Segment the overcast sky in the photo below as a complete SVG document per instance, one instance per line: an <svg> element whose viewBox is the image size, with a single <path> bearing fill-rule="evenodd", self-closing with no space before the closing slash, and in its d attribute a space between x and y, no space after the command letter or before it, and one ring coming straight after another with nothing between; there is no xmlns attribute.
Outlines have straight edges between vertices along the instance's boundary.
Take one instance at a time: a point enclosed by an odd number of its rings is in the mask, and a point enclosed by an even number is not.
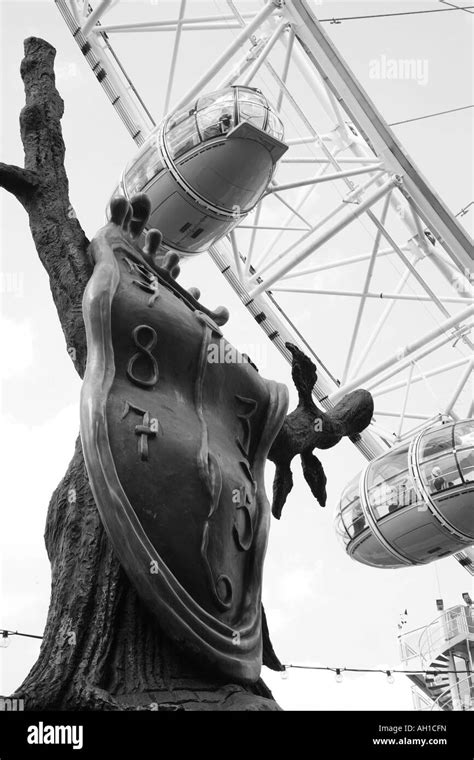
<svg viewBox="0 0 474 760"><path fill-rule="evenodd" d="M65 348L63 336L51 298L47 279L30 238L26 214L14 199L1 192L2 284L2 487L0 587L0 627L42 634L48 605L50 576L43 535L48 502L72 455L77 432L80 383ZM447 607L462 602L461 593L471 588L471 577L451 559L433 565L396 571L377 571L348 560L334 535L333 512L342 488L365 464L355 447L345 442L321 455L328 478L328 505L324 511L314 501L295 463L295 486L280 522L273 521L264 580L264 602L275 649L284 663L348 667L400 667L397 642L399 615L407 607L409 628L428 624L436 615L435 599L442 595ZM72 39L53 1L1 0L1 161L22 164L22 151L17 119L24 100L19 70L25 36L42 36L57 48L57 85L66 103L63 125L72 203L89 238L102 225L105 205L127 160L134 154L133 145ZM472 95L472 20L467 13L456 12L395 19L350 22L325 26L389 122L470 104ZM400 126L395 132L454 213L472 200L472 111L468 111ZM336 684L332 674L292 670L287 681L265 670L264 676L282 706L289 709L412 709L410 683L402 675L390 686L383 675L346 675L342 684ZM195 285L202 289L202 302L212 308L222 303L232 311L225 337L238 346L254 345L261 353L261 374L291 385L289 367L264 337L206 255L184 267L181 282L187 287ZM146 47L140 39L133 65L141 71L147 102L159 118L166 81L161 67L169 58L170 43L161 36ZM38 656L39 642L15 637L7 650L0 649L0 693L8 694L19 685ZM328 17L437 7L437 2L351 2L315 4L319 17ZM383 56L427 61L429 69L419 68L419 80L389 82L370 77L370 62ZM331 366L342 359L336 338L339 315L328 306L328 320L319 319L314 329L327 349L324 360ZM188 43L188 65L179 67L175 92L184 92L194 80L206 46L197 40ZM223 3L194 1L197 16L216 11ZM314 317L306 304L300 315L309 322ZM272 468L268 468L268 490L271 494ZM471 228L474 213L462 220Z"/></svg>

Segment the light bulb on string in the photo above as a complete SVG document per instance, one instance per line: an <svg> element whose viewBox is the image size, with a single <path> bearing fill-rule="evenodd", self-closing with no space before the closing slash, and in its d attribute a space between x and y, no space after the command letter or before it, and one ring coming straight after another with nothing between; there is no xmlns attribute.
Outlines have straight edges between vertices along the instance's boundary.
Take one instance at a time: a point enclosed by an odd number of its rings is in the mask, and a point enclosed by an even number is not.
<svg viewBox="0 0 474 760"><path fill-rule="evenodd" d="M0 647L5 648L7 648L10 644L10 639L6 630L3 630L0 639Z"/></svg>
<svg viewBox="0 0 474 760"><path fill-rule="evenodd" d="M386 670L387 680L389 684L393 684L395 681L395 679L391 671L390 670Z"/></svg>
<svg viewBox="0 0 474 760"><path fill-rule="evenodd" d="M280 672L282 680L287 680L289 675L288 670L286 666L284 666L282 671Z"/></svg>
<svg viewBox="0 0 474 760"><path fill-rule="evenodd" d="M341 683L343 680L343 676L340 668L336 668L336 672L335 679L337 683Z"/></svg>

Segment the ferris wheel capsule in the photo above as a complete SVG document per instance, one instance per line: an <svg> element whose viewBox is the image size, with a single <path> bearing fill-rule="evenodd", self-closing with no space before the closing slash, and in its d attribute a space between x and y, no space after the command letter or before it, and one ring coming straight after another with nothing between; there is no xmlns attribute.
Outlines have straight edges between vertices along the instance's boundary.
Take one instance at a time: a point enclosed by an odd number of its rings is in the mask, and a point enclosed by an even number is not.
<svg viewBox="0 0 474 760"><path fill-rule="evenodd" d="M410 441L395 447L368 463L364 471L349 483L342 495L336 512L336 531L350 557L366 565L384 568L394 568L427 563L460 551L474 543L474 419L452 422L431 427L421 432Z"/></svg>
<svg viewBox="0 0 474 760"><path fill-rule="evenodd" d="M129 198L138 193L145 193L152 203L149 226L160 230L163 236L163 248L171 249L185 256L204 252L241 222L262 198L271 180L278 161L288 148L282 140L284 131L282 122L261 91L247 86L230 86L200 98L192 105L171 114L151 133L125 170L115 193Z"/></svg>

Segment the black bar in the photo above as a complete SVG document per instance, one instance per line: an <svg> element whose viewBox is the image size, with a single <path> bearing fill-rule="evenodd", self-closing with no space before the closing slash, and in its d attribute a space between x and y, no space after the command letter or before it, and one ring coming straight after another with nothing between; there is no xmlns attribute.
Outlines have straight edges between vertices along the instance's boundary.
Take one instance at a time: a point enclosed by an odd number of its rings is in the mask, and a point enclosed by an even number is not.
<svg viewBox="0 0 474 760"><path fill-rule="evenodd" d="M228 746L238 744L241 751L256 749L254 743L258 737L267 757L274 747L281 750L281 741L299 755L307 755L313 759L327 757L351 757L450 758L457 760L472 760L472 712L266 712L186 712L177 706L177 710L113 712L0 712L0 760L15 760L26 757L90 758L113 757L116 751L118 757L177 757L188 749L192 757L198 753L206 758L216 752L223 758L228 751ZM54 738L58 743L47 743Z"/></svg>

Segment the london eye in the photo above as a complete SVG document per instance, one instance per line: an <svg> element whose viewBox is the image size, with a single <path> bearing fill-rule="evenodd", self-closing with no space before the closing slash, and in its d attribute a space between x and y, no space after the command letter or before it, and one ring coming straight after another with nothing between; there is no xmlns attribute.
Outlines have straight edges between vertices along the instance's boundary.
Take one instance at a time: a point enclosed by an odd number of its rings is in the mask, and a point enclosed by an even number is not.
<svg viewBox="0 0 474 760"><path fill-rule="evenodd" d="M383 118L338 50L309 0L216 1L200 16L187 0L142 4L98 0L93 7L85 0L54 0L65 23L131 139L131 152L110 191L111 196L146 193L151 200L151 224L163 233L161 254L178 253L184 269L205 256L215 264L274 349L291 363L290 342L312 357L319 374L312 393L317 404L328 411L348 392L363 386L373 394L376 409L370 427L351 441L360 454L360 474L340 487L339 499L333 499L336 532L348 557L380 571L430 563L453 556L470 574L474 574L474 453L472 241L462 219L450 210L407 153L394 128ZM153 90L141 72L165 37L167 73ZM456 620L467 655L472 656L472 616L460 612ZM428 667L450 648L437 652L421 642L420 656ZM433 696L433 683L425 688Z"/></svg>

